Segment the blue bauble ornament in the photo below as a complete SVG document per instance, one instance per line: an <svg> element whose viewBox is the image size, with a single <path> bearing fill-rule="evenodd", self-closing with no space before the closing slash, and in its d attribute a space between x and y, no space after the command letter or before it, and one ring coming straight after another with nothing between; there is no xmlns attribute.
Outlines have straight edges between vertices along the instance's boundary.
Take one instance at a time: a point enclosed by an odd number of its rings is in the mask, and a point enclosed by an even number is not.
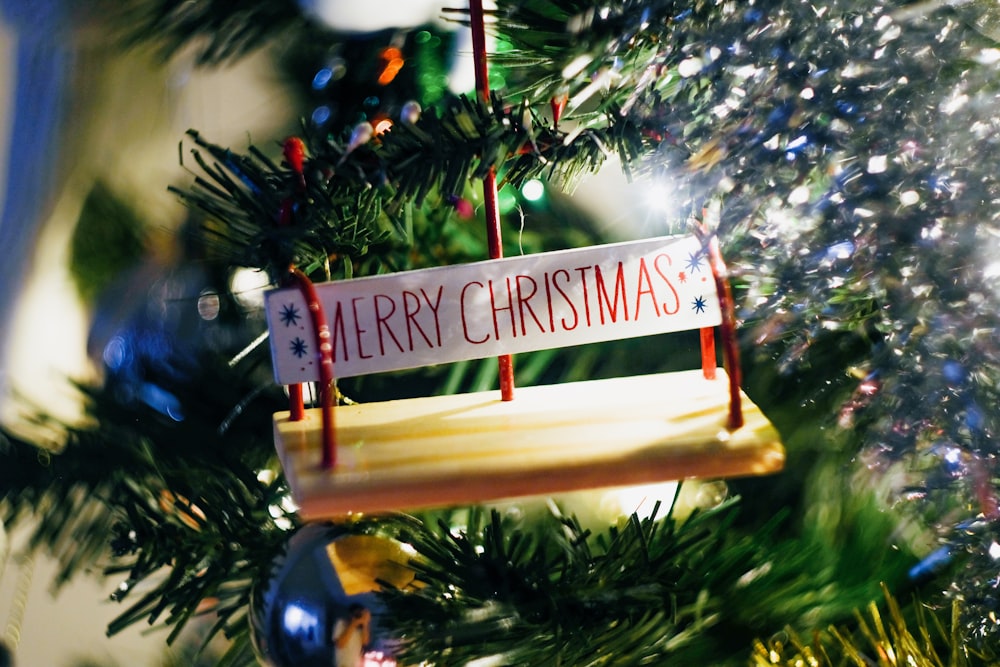
<svg viewBox="0 0 1000 667"><path fill-rule="evenodd" d="M393 657L396 645L384 623L384 607L378 598L381 580L403 588L413 577L406 565L407 557L398 543L382 537L350 534L342 527L331 524L313 524L298 530L288 542L285 552L273 562L269 579L255 588L250 607L251 635L258 660L269 667L388 667L397 665Z"/></svg>

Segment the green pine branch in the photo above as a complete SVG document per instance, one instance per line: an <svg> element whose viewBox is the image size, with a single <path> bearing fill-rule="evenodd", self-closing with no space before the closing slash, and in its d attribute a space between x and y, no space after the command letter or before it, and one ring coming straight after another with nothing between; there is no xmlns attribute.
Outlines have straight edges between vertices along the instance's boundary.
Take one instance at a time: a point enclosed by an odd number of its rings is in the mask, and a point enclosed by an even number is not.
<svg viewBox="0 0 1000 667"><path fill-rule="evenodd" d="M5 522L34 516L31 544L59 555L62 566L58 581L66 581L82 571L103 570L117 587L111 597L130 605L108 626L111 635L138 621L172 626L168 641L173 641L194 615L213 614L214 632L243 633L250 588L265 575L268 562L280 551L295 517L282 507L287 492L283 480L261 481L257 472L267 468L274 456L270 433L270 415L280 404L258 391L259 380L205 358L194 381L156 379L162 390L175 394L184 418L177 420L138 402L125 400L113 387L84 388L91 425L70 428L45 419L47 426L65 431L65 442L57 452L43 450L8 433L2 442L5 465L0 468L0 508ZM233 414L233 407L253 396L253 408ZM279 519L289 524L279 529Z"/></svg>
<svg viewBox="0 0 1000 667"><path fill-rule="evenodd" d="M332 256L353 266L414 241L406 218L414 208L449 207L448 198L460 196L476 179L482 179L491 168L499 170L513 188L534 177L570 179L583 170L596 170L613 151L629 160L642 149L643 139L627 122L611 122L607 128L570 135L554 128L535 128L527 108L509 108L497 97L489 105L461 96L438 110L430 109L413 125L399 123L372 143L353 147L346 141L307 136L309 151L304 170L305 187L300 187L300 177L287 163L277 163L253 145L244 154L210 143L193 130L187 133L196 146L190 151L198 171L189 189L172 188L186 204L207 217L205 228L219 257L233 264L263 268L277 281L290 263L310 272L324 266Z"/></svg>
<svg viewBox="0 0 1000 667"><path fill-rule="evenodd" d="M387 595L391 623L405 643L404 657L410 662L449 665L494 655L498 665L601 665L658 664L668 660L688 664L744 664L751 640L785 624L806 630L821 622L849 622L852 611L877 595L879 578L898 579L909 558L888 549L873 533L888 536L895 527L867 503L840 528L869 534L865 541L850 537L835 545L820 530L777 539L786 522L781 515L749 534L740 531L740 505L734 500L682 520L672 517L632 518L596 536L562 513L514 517L474 509L466 516L426 517L422 523L403 522L397 535L415 548L416 585ZM843 582L859 561L872 565L857 584Z"/></svg>

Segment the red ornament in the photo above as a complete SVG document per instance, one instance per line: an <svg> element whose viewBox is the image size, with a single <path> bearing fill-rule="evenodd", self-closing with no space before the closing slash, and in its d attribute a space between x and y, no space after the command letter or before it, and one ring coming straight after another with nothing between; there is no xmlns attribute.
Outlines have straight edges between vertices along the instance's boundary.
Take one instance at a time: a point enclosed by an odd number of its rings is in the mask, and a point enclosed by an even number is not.
<svg viewBox="0 0 1000 667"><path fill-rule="evenodd" d="M466 199L456 195L450 195L447 199L448 201L453 207L460 218L466 220L471 219L474 215L474 206Z"/></svg>
<svg viewBox="0 0 1000 667"><path fill-rule="evenodd" d="M557 127L568 100L568 93L562 93L562 94L552 97L550 103L553 119L553 124Z"/></svg>
<svg viewBox="0 0 1000 667"><path fill-rule="evenodd" d="M283 145L283 152L285 159L292 171L296 173L299 178L300 189L305 189L304 167L306 148L302 139L293 136L286 139Z"/></svg>

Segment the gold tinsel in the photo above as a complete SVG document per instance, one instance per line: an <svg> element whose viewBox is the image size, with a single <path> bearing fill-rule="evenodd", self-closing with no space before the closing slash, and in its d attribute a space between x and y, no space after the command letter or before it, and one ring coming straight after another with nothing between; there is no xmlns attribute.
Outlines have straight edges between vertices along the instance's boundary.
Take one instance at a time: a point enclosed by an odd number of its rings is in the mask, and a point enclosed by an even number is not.
<svg viewBox="0 0 1000 667"><path fill-rule="evenodd" d="M956 599L951 606L951 629L945 630L938 614L925 606L915 605L917 618L908 624L896 601L883 584L885 600L884 611L874 601L868 605L867 614L856 612L857 623L854 628L834 627L814 636L812 642L805 642L791 628L765 642L758 639L753 644L750 664L754 667L781 665L787 667L835 667L851 665L862 667L966 667L980 663L961 640L958 632L960 604Z"/></svg>

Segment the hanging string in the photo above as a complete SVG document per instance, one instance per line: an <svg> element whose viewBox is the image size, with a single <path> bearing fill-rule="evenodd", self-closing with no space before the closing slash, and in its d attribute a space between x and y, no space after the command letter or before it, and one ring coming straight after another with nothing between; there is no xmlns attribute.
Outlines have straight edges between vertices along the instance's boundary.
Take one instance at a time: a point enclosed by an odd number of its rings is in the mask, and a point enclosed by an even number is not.
<svg viewBox="0 0 1000 667"><path fill-rule="evenodd" d="M298 288L306 303L310 316L316 343L318 348L319 364L322 437L322 455L321 468L332 469L336 463L336 443L333 405L334 383L334 369L332 335L321 303L312 281L299 269L292 267L290 271L290 278Z"/></svg>
<svg viewBox="0 0 1000 667"><path fill-rule="evenodd" d="M490 104L485 31L485 20L482 0L470 0L470 18L475 78L477 92L484 103ZM503 258L496 172L491 166L483 181L483 188L489 252L490 259ZM510 354L498 356L499 377L502 401L514 400L513 360Z"/></svg>

